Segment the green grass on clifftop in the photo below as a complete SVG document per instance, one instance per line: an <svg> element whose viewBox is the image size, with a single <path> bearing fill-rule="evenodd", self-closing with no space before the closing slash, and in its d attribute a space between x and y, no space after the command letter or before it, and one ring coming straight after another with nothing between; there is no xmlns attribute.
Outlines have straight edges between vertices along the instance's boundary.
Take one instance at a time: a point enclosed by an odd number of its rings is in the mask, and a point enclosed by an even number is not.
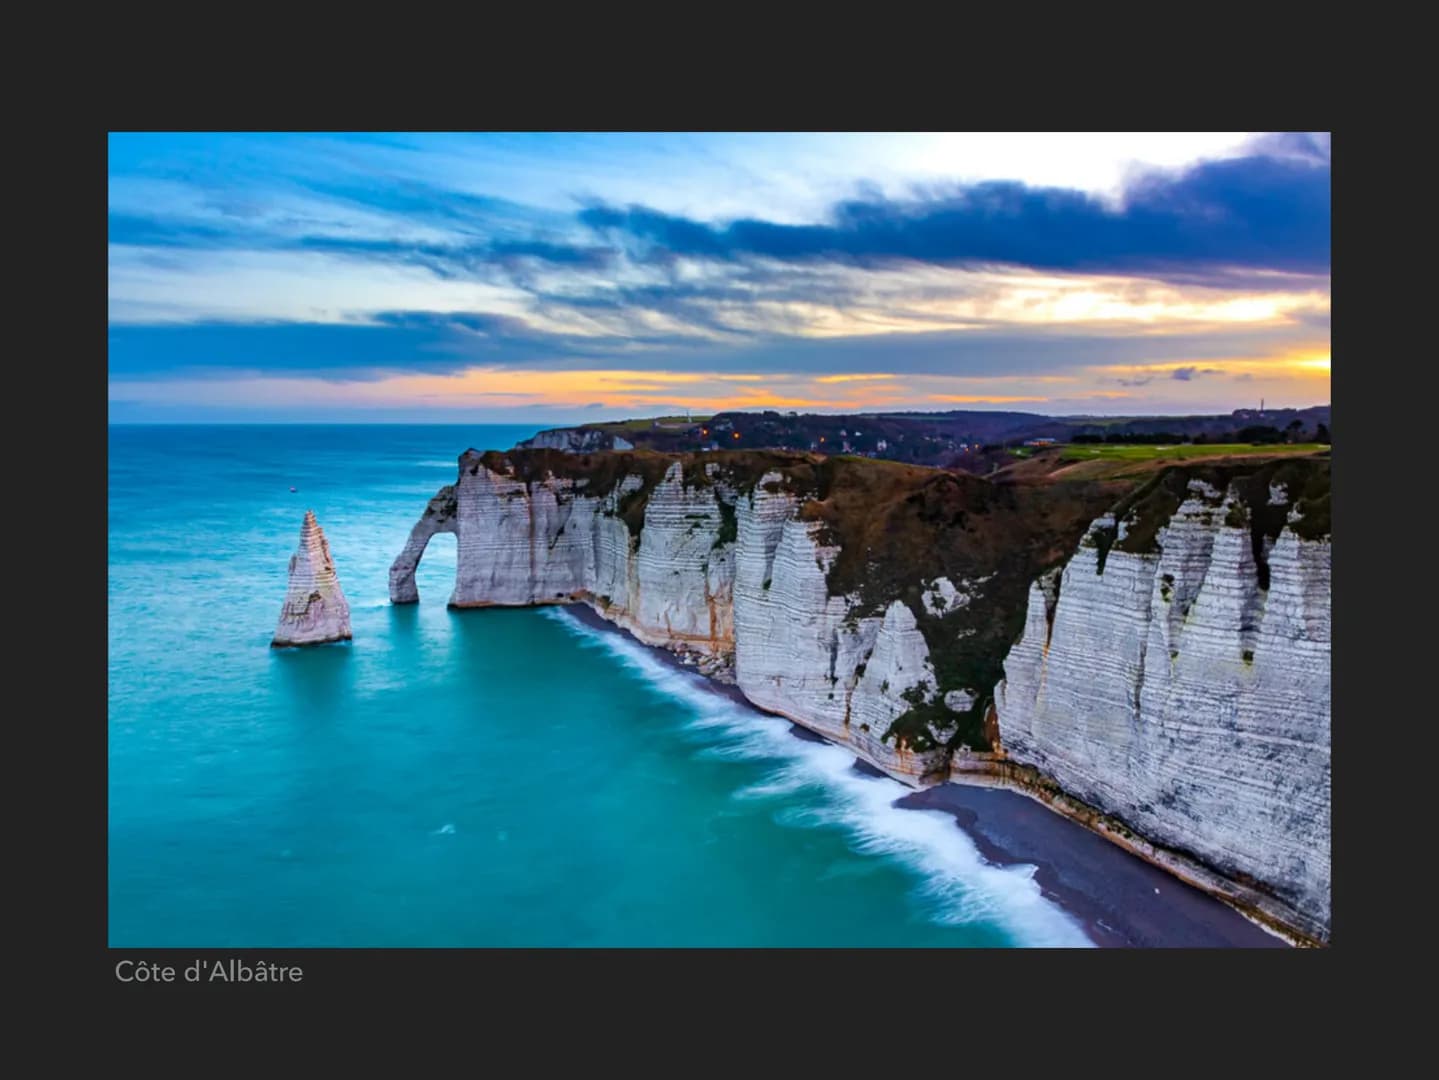
<svg viewBox="0 0 1439 1080"><path fill-rule="evenodd" d="M1108 444L1098 445L1068 444L1059 449L1060 457L1067 462L1098 460L1147 461L1184 460L1232 455L1298 455L1313 454L1327 449L1323 444L1207 444L1141 445Z"/></svg>

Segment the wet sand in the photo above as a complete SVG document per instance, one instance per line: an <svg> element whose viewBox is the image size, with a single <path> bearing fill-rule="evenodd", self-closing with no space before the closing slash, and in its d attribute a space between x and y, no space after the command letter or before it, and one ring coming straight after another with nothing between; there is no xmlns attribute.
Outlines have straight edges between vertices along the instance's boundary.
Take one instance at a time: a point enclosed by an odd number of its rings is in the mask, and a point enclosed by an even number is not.
<svg viewBox="0 0 1439 1080"><path fill-rule="evenodd" d="M903 795L895 804L906 809L938 810L951 814L987 861L997 865L1034 864L1035 879L1046 896L1079 920L1092 940L1101 947L1288 947L1285 942L1254 924L1233 909L1020 793L1004 789L945 783ZM582 603L564 606L563 612L590 627L622 635L675 669L700 675L695 667L684 664L670 650L646 645ZM706 678L705 683L714 692L759 712L736 687ZM790 729L796 737L819 743L829 740L794 723ZM854 770L868 776L885 777L883 772L856 758Z"/></svg>
<svg viewBox="0 0 1439 1080"><path fill-rule="evenodd" d="M1287 947L1287 943L1254 924L1237 911L1026 796L1011 790L947 783L901 797L897 805L907 808L941 810L952 814L986 860L999 865L1035 864L1035 878L1043 893L1080 921L1095 944L1107 947Z"/></svg>

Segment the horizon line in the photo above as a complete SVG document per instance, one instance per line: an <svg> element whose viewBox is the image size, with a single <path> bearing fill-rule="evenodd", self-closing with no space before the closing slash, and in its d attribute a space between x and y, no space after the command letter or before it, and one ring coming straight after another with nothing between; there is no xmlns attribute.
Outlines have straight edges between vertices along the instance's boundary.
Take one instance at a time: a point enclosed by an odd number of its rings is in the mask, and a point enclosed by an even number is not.
<svg viewBox="0 0 1439 1080"><path fill-rule="evenodd" d="M547 424L555 428L574 428L678 416L673 413L656 413L618 418L572 421L429 419L387 420L313 420L291 419L215 420L191 419L169 420L107 420L107 427L195 426L213 427L274 426L526 426ZM1262 409L1240 406L1228 411L1199 412L1067 413L1048 413L1014 409L966 409L932 410L910 409L844 412L809 412L794 410L757 409L721 409L704 416L728 414L835 417L851 416L902 417L943 416L972 413L1006 413L1042 417L1055 420L1114 420L1158 418L1177 419L1204 417L1225 417L1246 411L1272 413L1301 412L1332 407L1332 401L1304 406L1277 406Z"/></svg>

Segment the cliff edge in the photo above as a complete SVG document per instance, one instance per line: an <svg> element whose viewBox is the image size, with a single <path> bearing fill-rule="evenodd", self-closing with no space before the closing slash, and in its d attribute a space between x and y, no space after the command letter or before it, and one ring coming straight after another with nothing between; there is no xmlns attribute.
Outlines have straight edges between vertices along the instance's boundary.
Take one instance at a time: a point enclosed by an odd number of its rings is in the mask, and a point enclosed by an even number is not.
<svg viewBox="0 0 1439 1080"><path fill-rule="evenodd" d="M735 684L752 703L851 747L860 757L913 786L963 776L1061 789L1084 814L1100 815L1270 901L1263 915L1313 941L1326 938L1328 922L1328 464L1312 460L1170 466L1144 479L994 483L965 474L877 460L779 451L662 453L521 449L462 454L456 481L433 497L389 573L392 602L415 602L414 570L436 531L458 536L454 607L583 603L646 642L691 655L709 675Z"/></svg>
<svg viewBox="0 0 1439 1080"><path fill-rule="evenodd" d="M756 704L852 745L876 765L913 783L944 775L953 747L988 748L983 720L1007 650L1023 629L1027 583L1068 556L1088 525L1125 488L1111 484L995 485L975 477L884 461L769 451L671 455L642 452L577 453L552 450L516 450L505 453L469 451L459 459L457 480L432 498L389 574L392 601L415 602L414 572L431 535L445 530L458 536L457 576L449 603L456 607L584 602L645 642L693 654L705 671L733 682Z"/></svg>
<svg viewBox="0 0 1439 1080"><path fill-rule="evenodd" d="M1327 461L1303 459L1246 469L1191 467L1169 471L1094 523L1060 576L1031 585L1024 633L1004 662L1005 678L994 691L998 729L1005 759L1032 766L1068 794L1101 811L1169 856L1206 867L1247 888L1260 911L1318 941L1327 939L1330 916L1330 606L1329 470Z"/></svg>

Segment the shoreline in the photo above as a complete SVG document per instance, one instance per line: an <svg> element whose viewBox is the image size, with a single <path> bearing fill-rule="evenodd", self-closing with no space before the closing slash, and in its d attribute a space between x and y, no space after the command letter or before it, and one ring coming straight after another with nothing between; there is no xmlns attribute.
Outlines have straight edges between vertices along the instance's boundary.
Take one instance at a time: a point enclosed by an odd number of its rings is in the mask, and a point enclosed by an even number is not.
<svg viewBox="0 0 1439 1080"><path fill-rule="evenodd" d="M1019 791L999 786L946 782L907 792L893 803L903 809L947 812L976 846L983 860L997 866L1033 865L1042 894L1077 921L1095 946L1107 948L1144 947L1287 947L1288 943L1219 899L1187 883ZM644 643L627 630L604 618L584 602L559 605L565 615L592 629L620 634L675 670L699 675L709 690L762 715L776 715L755 705L734 685L711 679L666 648ZM807 741L833 743L854 754L854 748L826 738L788 717L778 717L789 721L791 734ZM856 754L854 770L868 776L894 779Z"/></svg>
<svg viewBox="0 0 1439 1080"><path fill-rule="evenodd" d="M1156 947L1171 948L1202 947L1286 948L1288 943L1219 900L1018 791L995 786L945 782L904 796L896 804L902 808L939 810L952 815L960 828L973 840L985 860L998 865L1032 864L1042 894L1078 920L1096 946L1113 948Z"/></svg>

